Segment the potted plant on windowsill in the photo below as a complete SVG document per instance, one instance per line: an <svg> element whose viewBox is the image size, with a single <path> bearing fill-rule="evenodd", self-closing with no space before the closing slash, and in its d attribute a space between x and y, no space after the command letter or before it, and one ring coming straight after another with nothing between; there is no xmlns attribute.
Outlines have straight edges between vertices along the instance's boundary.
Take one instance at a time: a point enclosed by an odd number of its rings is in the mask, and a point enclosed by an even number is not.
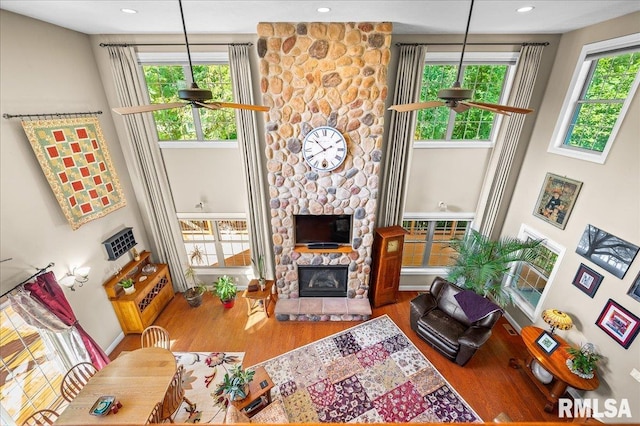
<svg viewBox="0 0 640 426"><path fill-rule="evenodd" d="M513 263L519 261L525 261L532 262L537 254L537 247L541 244L541 240L522 241L514 237L504 237L498 240L492 240L473 229L462 239L453 241L450 246L456 252L453 257L454 263L448 269L447 280L463 288L471 290L480 295L494 299L502 308L511 302L511 296L502 285L503 277L508 274Z"/></svg>
<svg viewBox="0 0 640 426"><path fill-rule="evenodd" d="M218 386L215 394L218 396L226 395L228 401L237 401L246 398L249 392L249 384L253 379L255 372L256 371L243 369L241 365L237 365L232 367L229 372L225 373L223 380Z"/></svg>
<svg viewBox="0 0 640 426"><path fill-rule="evenodd" d="M129 295L134 293L135 289L134 282L132 278L123 278L118 284L119 286L123 288L125 294Z"/></svg>
<svg viewBox="0 0 640 426"><path fill-rule="evenodd" d="M184 275L188 282L190 279L193 285L184 291L183 295L190 307L197 307L201 305L203 296L205 291L205 287L198 279L196 272L192 266L188 266L184 273Z"/></svg>
<svg viewBox="0 0 640 426"><path fill-rule="evenodd" d="M213 285L213 293L220 299L222 303L225 308L229 308L233 307L236 296L237 290L237 286L234 280L230 277L226 275L222 275Z"/></svg>

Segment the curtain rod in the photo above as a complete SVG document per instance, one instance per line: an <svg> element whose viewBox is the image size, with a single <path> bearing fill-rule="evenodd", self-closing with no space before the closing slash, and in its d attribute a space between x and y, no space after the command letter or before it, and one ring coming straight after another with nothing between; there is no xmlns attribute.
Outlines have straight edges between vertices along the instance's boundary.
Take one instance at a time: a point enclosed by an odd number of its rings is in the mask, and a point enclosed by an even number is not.
<svg viewBox="0 0 640 426"><path fill-rule="evenodd" d="M102 114L102 111L96 111L92 112L82 112L60 113L51 113L29 114L14 114L16 115L10 114L5 113L1 116L6 119L19 118L30 118L30 119L34 117L39 118L55 117L70 116L76 116L97 115Z"/></svg>
<svg viewBox="0 0 640 426"><path fill-rule="evenodd" d="M55 266L55 262L50 262L48 265L43 268L40 268L38 271L9 290L1 294L0 297L1 298L8 294L17 288L23 285L28 282L32 279L38 276L52 267Z"/></svg>
<svg viewBox="0 0 640 426"><path fill-rule="evenodd" d="M487 42L483 43L479 42L470 42L465 45L476 45L480 46L487 45L485 46L500 45L506 45L537 46L547 46L551 43L547 42L542 42L538 43L530 42L515 43L503 42ZM455 43L396 43L396 46L441 46L458 45L462 46L464 44L457 42Z"/></svg>
<svg viewBox="0 0 640 426"><path fill-rule="evenodd" d="M99 46L102 47L118 47L141 46L186 46L186 43L100 43ZM250 42L244 43L189 43L190 47L195 45L200 46L251 46L254 44Z"/></svg>

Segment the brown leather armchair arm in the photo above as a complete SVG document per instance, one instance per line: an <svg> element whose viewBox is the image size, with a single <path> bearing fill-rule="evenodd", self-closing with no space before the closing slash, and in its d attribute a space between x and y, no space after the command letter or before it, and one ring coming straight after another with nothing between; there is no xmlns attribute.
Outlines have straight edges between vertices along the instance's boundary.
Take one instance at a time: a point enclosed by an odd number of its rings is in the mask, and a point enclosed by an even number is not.
<svg viewBox="0 0 640 426"><path fill-rule="evenodd" d="M458 339L459 345L470 347L476 350L488 340L492 333L491 329L483 327L469 327Z"/></svg>
<svg viewBox="0 0 640 426"><path fill-rule="evenodd" d="M417 323L419 319L423 316L429 311L437 307L437 301L431 293L425 293L417 296L411 300L410 305L410 325L413 330L417 330Z"/></svg>

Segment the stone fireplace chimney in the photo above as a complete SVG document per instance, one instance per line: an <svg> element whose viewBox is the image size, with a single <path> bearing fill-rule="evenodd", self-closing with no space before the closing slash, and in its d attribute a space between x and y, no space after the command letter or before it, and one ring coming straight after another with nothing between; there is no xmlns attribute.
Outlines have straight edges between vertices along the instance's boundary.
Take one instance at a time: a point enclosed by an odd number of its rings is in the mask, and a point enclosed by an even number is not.
<svg viewBox="0 0 640 426"><path fill-rule="evenodd" d="M275 278L279 299L276 309L277 318L284 319L281 308L300 296L298 266L340 265L346 268L346 299L361 307L368 304L368 288L381 156L381 148L387 92L387 66L389 61L392 25L388 23L260 23L257 28L258 36L257 49L260 60L261 90L264 105L272 107L266 117L266 150L273 244L275 256ZM312 250L294 243L294 216L298 214L353 214L351 245L346 248ZM337 128L347 141L347 156L341 166L330 172L315 170L303 160L302 142L307 133L320 125ZM290 313L290 319L298 319L295 313ZM355 309L366 314L367 309ZM351 319L359 319L345 313Z"/></svg>

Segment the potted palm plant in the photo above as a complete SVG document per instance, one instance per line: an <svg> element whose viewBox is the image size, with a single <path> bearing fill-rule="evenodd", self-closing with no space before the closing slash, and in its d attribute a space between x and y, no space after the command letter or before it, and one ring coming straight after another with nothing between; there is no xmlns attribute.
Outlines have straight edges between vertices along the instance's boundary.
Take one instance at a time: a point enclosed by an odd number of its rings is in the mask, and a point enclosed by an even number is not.
<svg viewBox="0 0 640 426"><path fill-rule="evenodd" d="M186 289L183 294L189 306L193 307L197 307L201 305L203 296L205 291L204 285L200 282L194 269L192 266L188 266L184 273L186 280L192 282L192 286Z"/></svg>
<svg viewBox="0 0 640 426"><path fill-rule="evenodd" d="M232 367L229 372L225 373L223 380L218 386L216 391L216 395L220 396L224 393L229 401L235 401L245 399L249 392L249 384L253 379L255 372L256 371L243 369L241 365L237 365Z"/></svg>
<svg viewBox="0 0 640 426"><path fill-rule="evenodd" d="M511 296L502 285L503 277L508 274L513 263L519 261L525 261L532 262L537 254L536 248L541 244L541 240L522 241L514 237L504 237L498 240L492 240L473 229L461 239L453 241L450 245L455 251L454 262L448 269L447 279L451 282L485 297L492 297L502 308L511 302Z"/></svg>
<svg viewBox="0 0 640 426"><path fill-rule="evenodd" d="M234 280L230 277L226 275L223 275L214 283L213 288L213 292L221 301L225 308L229 308L233 307L236 296L237 290L237 286Z"/></svg>

